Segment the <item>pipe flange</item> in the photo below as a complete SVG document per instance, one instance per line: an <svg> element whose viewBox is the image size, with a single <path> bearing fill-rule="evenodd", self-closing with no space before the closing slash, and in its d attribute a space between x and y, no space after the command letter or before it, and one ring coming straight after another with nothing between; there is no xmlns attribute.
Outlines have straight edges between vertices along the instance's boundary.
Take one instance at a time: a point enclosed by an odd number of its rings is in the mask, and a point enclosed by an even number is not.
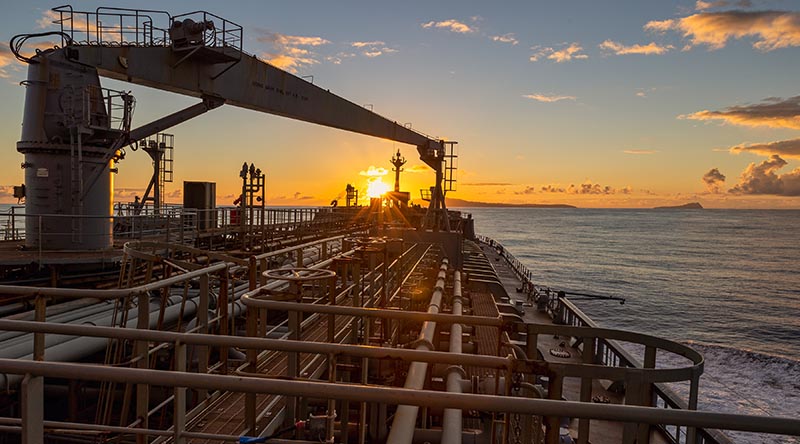
<svg viewBox="0 0 800 444"><path fill-rule="evenodd" d="M467 374L465 370L460 366L456 365L450 365L445 369L445 373L449 375L451 371L454 371L458 373L461 377L461 379L467 379Z"/></svg>
<svg viewBox="0 0 800 444"><path fill-rule="evenodd" d="M417 348L421 345L425 345L428 349L428 351L432 351L435 350L433 343L430 340L422 338L419 338L406 344L405 348Z"/></svg>

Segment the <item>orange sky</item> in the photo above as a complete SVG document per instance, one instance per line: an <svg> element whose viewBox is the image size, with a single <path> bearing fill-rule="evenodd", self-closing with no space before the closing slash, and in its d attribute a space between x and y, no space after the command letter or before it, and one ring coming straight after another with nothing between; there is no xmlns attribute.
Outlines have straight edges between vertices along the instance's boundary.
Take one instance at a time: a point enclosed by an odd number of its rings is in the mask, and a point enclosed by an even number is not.
<svg viewBox="0 0 800 444"><path fill-rule="evenodd" d="M586 0L568 6L553 2L520 2L499 8L489 3L444 2L385 5L379 10L318 2L312 7L290 4L277 8L255 3L222 8L218 2L170 2L173 14L202 7L244 25L243 50L300 76L313 76L314 83L389 118L435 136L458 141L458 187L450 196L468 201L522 203L564 203L584 207L646 207L696 202L711 208L800 208L800 99L796 79L800 66L800 8L785 2L767 11L756 2L617 2L614 7ZM253 162L267 173L267 202L271 205L329 205L351 182L366 195L369 168L390 170L389 158L399 149L408 160L401 182L414 200L433 183L433 173L421 165L414 147L226 106L168 130L175 135L175 181L167 186L167 201L180 202L183 180L216 181L218 204L230 204L239 193L238 173L243 162ZM10 189L22 182L21 155L16 151L24 99L25 66L14 59L5 43L0 43L0 178L0 202L14 202ZM103 86L132 92L137 100L134 127L193 104L197 100L103 78ZM150 175L150 159L142 152L129 150L115 178L117 201L131 201L143 192ZM12 34L52 30L51 4L37 0L0 18L6 42ZM161 2L142 0L135 7L157 9L165 7ZM100 2L86 1L79 7L93 11ZM389 171L380 180L392 185L394 175Z"/></svg>

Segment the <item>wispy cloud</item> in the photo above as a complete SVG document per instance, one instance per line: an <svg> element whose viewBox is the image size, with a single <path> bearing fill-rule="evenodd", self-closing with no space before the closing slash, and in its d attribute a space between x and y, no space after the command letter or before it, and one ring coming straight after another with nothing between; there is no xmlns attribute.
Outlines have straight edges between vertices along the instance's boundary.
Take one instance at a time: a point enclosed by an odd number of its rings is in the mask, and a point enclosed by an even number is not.
<svg viewBox="0 0 800 444"><path fill-rule="evenodd" d="M16 59L10 49L6 43L0 42L0 78L5 78L9 77L9 73L7 69L8 68L16 63Z"/></svg>
<svg viewBox="0 0 800 444"><path fill-rule="evenodd" d="M507 34L491 36L491 40L496 42L507 43L513 45L517 45L519 42L515 37L514 33L505 33Z"/></svg>
<svg viewBox="0 0 800 444"><path fill-rule="evenodd" d="M363 55L372 58L387 54L398 52L395 48L383 47L381 48L377 48L369 50L363 52Z"/></svg>
<svg viewBox="0 0 800 444"><path fill-rule="evenodd" d="M384 176L388 174L388 169L381 167L377 167L370 165L368 169L360 171L358 175L369 177L379 177Z"/></svg>
<svg viewBox="0 0 800 444"><path fill-rule="evenodd" d="M649 88L638 88L635 93L636 97L644 98L648 97L648 94L654 92L658 90L659 89L655 87L651 87Z"/></svg>
<svg viewBox="0 0 800 444"><path fill-rule="evenodd" d="M42 15L37 21L37 26L41 29L45 29L54 26L60 18L60 14L55 11L51 10L43 11Z"/></svg>
<svg viewBox="0 0 800 444"><path fill-rule="evenodd" d="M526 186L523 190L514 192L514 194L520 195L540 193L558 193L580 195L602 195L625 194L631 194L634 190L628 186L619 189L609 186L604 186L588 180L580 184L571 184L568 186L564 186L557 184L549 184L541 186Z"/></svg>
<svg viewBox="0 0 800 444"><path fill-rule="evenodd" d="M589 56L580 52L584 50L579 43L575 42L568 45L560 49L556 49L552 47L547 47L535 46L530 49L536 51L529 58L530 61L535 62L544 58L555 61L557 63L561 63L573 60L587 59Z"/></svg>
<svg viewBox="0 0 800 444"><path fill-rule="evenodd" d="M349 45L360 50L362 55L371 58L377 57L383 55L397 52L399 50L389 47L384 41L355 41Z"/></svg>
<svg viewBox="0 0 800 444"><path fill-rule="evenodd" d="M770 158L758 164L752 163L742 172L738 184L729 190L730 193L737 194L746 194L792 196L800 196L800 167L786 173L780 175L779 170L786 166L787 162L777 155L772 155Z"/></svg>
<svg viewBox="0 0 800 444"><path fill-rule="evenodd" d="M752 7L752 2L749 0L743 0L735 1L723 0L709 1L697 0L695 6L695 10L701 11L709 9L720 8L730 6L735 6L744 8L748 8Z"/></svg>
<svg viewBox="0 0 800 444"><path fill-rule="evenodd" d="M312 36L296 36L277 33L262 30L260 35L257 39L259 42L271 45L272 50L264 53L264 56L267 62L277 67L291 72L296 73L299 68L319 63L316 55L310 48L317 47L331 43L322 37Z"/></svg>
<svg viewBox="0 0 800 444"><path fill-rule="evenodd" d="M137 196L141 198L144 194L145 188L132 188L122 187L116 188L115 186L114 193L114 199L121 201L134 201Z"/></svg>
<svg viewBox="0 0 800 444"><path fill-rule="evenodd" d="M0 41L0 78L10 78L14 74L19 73L26 65L22 62L18 61L11 51L7 43ZM31 41L26 43L22 49L21 54L29 57L35 55L35 50L44 50L52 48L57 44L53 41L45 40L34 41L32 38Z"/></svg>
<svg viewBox="0 0 800 444"><path fill-rule="evenodd" d="M800 46L800 12L776 11L751 11L733 10L731 11L700 13L683 18L649 22L644 26L645 30L657 32L676 31L690 42L683 48L687 50L697 46L704 45L711 49L719 49L724 48L729 40L750 37L754 38L753 47L764 52L789 47Z"/></svg>
<svg viewBox="0 0 800 444"><path fill-rule="evenodd" d="M421 24L422 27L427 29L430 28L435 28L444 29L452 32L465 34L474 32L475 29L464 23L455 19L448 19L450 20L436 21L430 21L426 23Z"/></svg>
<svg viewBox="0 0 800 444"><path fill-rule="evenodd" d="M370 47L385 46L385 42L381 41L357 41L351 43L351 47L352 46L356 48Z"/></svg>
<svg viewBox="0 0 800 444"><path fill-rule="evenodd" d="M5 202L12 201L13 197L13 185L0 185L0 202Z"/></svg>
<svg viewBox="0 0 800 444"><path fill-rule="evenodd" d="M725 175L720 172L718 168L713 168L704 174L701 180L705 185L710 193L720 193L726 179Z"/></svg>
<svg viewBox="0 0 800 444"><path fill-rule="evenodd" d="M659 152L655 150L637 149L631 149L627 150L623 150L623 153L627 154L638 155L648 155L657 153Z"/></svg>
<svg viewBox="0 0 800 444"><path fill-rule="evenodd" d="M424 173L431 172L434 170L428 166L424 164L417 164L415 165L407 166L403 168L403 171L407 173Z"/></svg>
<svg viewBox="0 0 800 444"><path fill-rule="evenodd" d="M766 156L779 155L783 157L800 159L800 139L790 139L792 140L779 141L755 144L744 144L731 147L728 151L734 154L749 153Z"/></svg>
<svg viewBox="0 0 800 444"><path fill-rule="evenodd" d="M314 199L314 196L306 195L304 195L300 192L298 191L293 194L294 201L295 200L309 200Z"/></svg>
<svg viewBox="0 0 800 444"><path fill-rule="evenodd" d="M800 129L800 95L785 99L774 97L768 98L757 104L732 106L719 111L713 111L705 110L686 115L677 116L678 118L704 121L711 120L720 120L726 123L751 127L762 126L777 128L785 128Z"/></svg>
<svg viewBox="0 0 800 444"><path fill-rule="evenodd" d="M460 185L469 186L483 187L506 186L513 185L513 183L503 182L471 182L473 183L466 182L468 183L463 183Z"/></svg>
<svg viewBox="0 0 800 444"><path fill-rule="evenodd" d="M674 48L672 45L658 45L655 41L645 45L637 44L627 46L611 40L607 40L598 45L601 50L607 51L616 55L628 55L632 54L645 55L660 55L665 53Z"/></svg>
<svg viewBox="0 0 800 444"><path fill-rule="evenodd" d="M564 100L576 100L576 96L560 95L538 94L527 94L521 96L524 98L529 99L541 102L550 103L556 102Z"/></svg>

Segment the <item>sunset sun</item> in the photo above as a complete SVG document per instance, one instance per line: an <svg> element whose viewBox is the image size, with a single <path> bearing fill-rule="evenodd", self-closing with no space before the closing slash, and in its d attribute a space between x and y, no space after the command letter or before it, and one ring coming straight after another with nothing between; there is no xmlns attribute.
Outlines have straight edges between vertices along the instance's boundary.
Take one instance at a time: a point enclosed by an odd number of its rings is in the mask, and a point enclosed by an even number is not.
<svg viewBox="0 0 800 444"><path fill-rule="evenodd" d="M390 186L384 182L383 182L381 178L377 178L368 182L367 191L367 196L370 198L376 198L380 197L390 189Z"/></svg>

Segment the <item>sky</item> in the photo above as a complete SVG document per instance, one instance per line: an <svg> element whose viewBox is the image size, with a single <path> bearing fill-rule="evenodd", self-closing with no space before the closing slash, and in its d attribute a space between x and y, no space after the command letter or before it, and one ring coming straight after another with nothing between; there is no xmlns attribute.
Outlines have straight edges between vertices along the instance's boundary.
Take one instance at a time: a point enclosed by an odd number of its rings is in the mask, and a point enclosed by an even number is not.
<svg viewBox="0 0 800 444"><path fill-rule="evenodd" d="M800 66L800 2L785 0L649 1L402 1L299 1L167 2L172 15L198 10L208 11L244 26L243 50L298 76L313 76L313 83L424 133L458 142L457 188L447 196L470 201L517 203L562 203L585 207L646 207L699 202L709 208L800 208L800 91L796 82ZM419 161L415 147L225 105L167 131L175 136L174 182L167 185L168 200L180 202L183 180L216 181L218 204L231 204L241 186L238 175L243 162L253 163L266 173L268 205L325 205L342 196L349 182L365 193L370 181L393 182L389 160L398 149L407 159L400 186L419 202L419 191L432 185L433 173ZM10 188L23 182L22 156L15 148L20 136L26 67L11 55L7 43L13 35L54 29L49 8L59 5L35 0L6 6L0 22L0 172L0 202L14 202ZM132 92L137 101L134 127L195 103L196 99L102 78L104 87ZM129 150L114 179L117 201L130 201L142 194L152 171L147 154ZM93 11L100 5L162 10L166 2L140 1L105 3L86 1L73 3L74 10Z"/></svg>

